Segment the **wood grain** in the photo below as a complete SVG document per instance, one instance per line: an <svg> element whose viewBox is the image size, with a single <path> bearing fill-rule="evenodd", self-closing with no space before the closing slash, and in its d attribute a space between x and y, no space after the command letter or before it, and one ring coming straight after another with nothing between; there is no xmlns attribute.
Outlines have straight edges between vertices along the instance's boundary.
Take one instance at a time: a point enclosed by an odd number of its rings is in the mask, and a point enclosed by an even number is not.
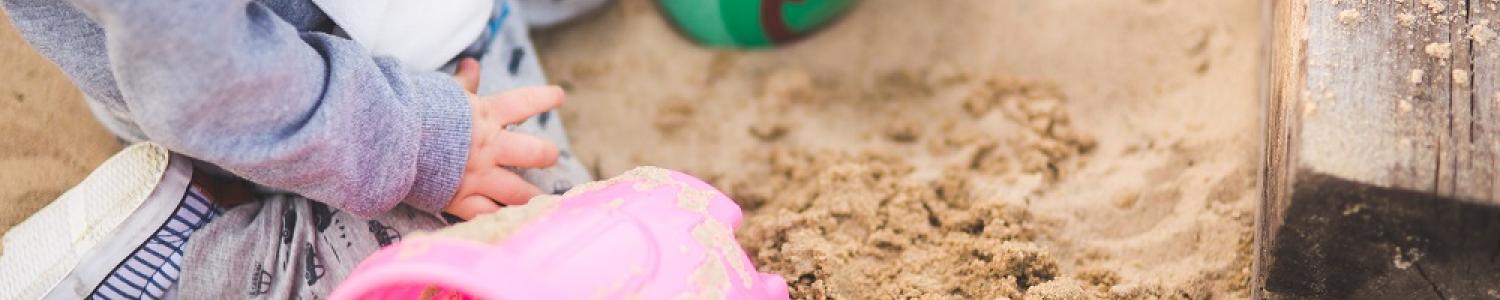
<svg viewBox="0 0 1500 300"><path fill-rule="evenodd" d="M1276 239L1277 229L1282 227L1291 185L1291 145L1294 128L1291 117L1286 115L1293 112L1305 78L1305 52L1306 48L1305 27L1306 1L1270 1L1272 21L1268 75L1268 81L1265 121L1267 127L1262 174L1262 201L1257 213L1255 257L1252 267L1256 276L1252 277L1252 296L1257 299L1264 298L1264 288L1268 270L1265 264L1272 262L1270 241Z"/></svg>
<svg viewBox="0 0 1500 300"><path fill-rule="evenodd" d="M1274 0L1272 6L1274 21L1267 111L1263 200L1258 221L1254 289L1257 298L1427 298L1500 297L1500 260L1500 184L1495 183L1500 173L1500 111L1500 41L1470 38L1470 32L1493 30L1500 15L1492 1L1436 0L1373 1Z"/></svg>
<svg viewBox="0 0 1500 300"><path fill-rule="evenodd" d="M1483 28L1486 33L1475 35L1485 39L1478 40L1470 39L1465 43L1471 69L1471 87L1455 86L1455 90L1463 91L1467 98L1467 102L1453 110L1456 134L1454 135L1457 152L1452 163L1456 171L1453 183L1453 194L1461 198L1486 199L1493 201L1500 198L1500 155L1500 41L1489 36L1500 23L1500 5L1493 1L1480 1L1484 3L1469 6L1468 26L1465 30L1466 34L1475 28Z"/></svg>

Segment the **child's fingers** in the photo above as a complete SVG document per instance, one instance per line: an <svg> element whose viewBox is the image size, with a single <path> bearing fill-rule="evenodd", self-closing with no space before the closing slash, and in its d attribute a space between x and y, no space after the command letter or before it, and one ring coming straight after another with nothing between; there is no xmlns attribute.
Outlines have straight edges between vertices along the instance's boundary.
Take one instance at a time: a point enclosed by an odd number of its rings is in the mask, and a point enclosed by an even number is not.
<svg viewBox="0 0 1500 300"><path fill-rule="evenodd" d="M479 215L496 211L500 208L500 205L486 197L477 195L472 195L456 200L449 204L445 211L464 220L470 220Z"/></svg>
<svg viewBox="0 0 1500 300"><path fill-rule="evenodd" d="M550 142L534 136L512 132L500 132L496 142L489 146L493 149L491 158L500 166L528 168L539 168L550 167L556 163L559 153L557 146Z"/></svg>
<svg viewBox="0 0 1500 300"><path fill-rule="evenodd" d="M460 86L470 93L476 93L479 82L479 75L480 71L478 61L472 58L462 58L459 62L456 68L454 76L455 80L459 82Z"/></svg>
<svg viewBox="0 0 1500 300"><path fill-rule="evenodd" d="M527 203L530 199L540 193L540 190L514 173L503 168L496 167L482 175L474 191L478 194L507 205L519 205Z"/></svg>
<svg viewBox="0 0 1500 300"><path fill-rule="evenodd" d="M489 97L487 99L494 99L490 107L495 110L498 118L506 124L520 123L530 117L555 108L562 104L566 95L561 88L554 86L546 86L544 87L536 87L520 88Z"/></svg>

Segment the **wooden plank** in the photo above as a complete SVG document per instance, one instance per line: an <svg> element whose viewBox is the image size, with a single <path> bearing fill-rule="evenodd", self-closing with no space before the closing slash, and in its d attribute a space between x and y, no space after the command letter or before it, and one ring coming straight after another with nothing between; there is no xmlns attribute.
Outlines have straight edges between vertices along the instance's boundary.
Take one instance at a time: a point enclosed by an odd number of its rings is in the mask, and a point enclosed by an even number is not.
<svg viewBox="0 0 1500 300"><path fill-rule="evenodd" d="M1273 16L1262 203L1258 223L1253 291L1258 298L1500 298L1500 189L1497 156L1500 148L1500 41L1485 39L1500 20L1494 1L1436 0L1378 1L1272 0Z"/></svg>
<svg viewBox="0 0 1500 300"><path fill-rule="evenodd" d="M1293 139L1303 142L1293 149L1295 167L1379 186L1436 192L1440 172L1439 153L1448 134L1445 114L1450 104L1451 58L1425 54L1429 45L1438 50L1449 44L1449 26L1424 20L1450 15L1454 11L1447 9L1434 15L1417 0L1382 5L1370 5L1360 9L1356 0L1336 5L1331 1L1308 1L1305 27L1307 32L1305 86L1301 93L1300 105L1292 115L1298 127ZM1354 21L1341 21L1339 15L1351 9L1360 15ZM1396 19L1402 14L1411 14L1416 21L1404 26ZM1412 73L1420 73L1419 83L1412 80Z"/></svg>
<svg viewBox="0 0 1500 300"><path fill-rule="evenodd" d="M1265 265L1275 261L1271 251L1275 244L1267 242L1277 239L1278 229L1283 227L1286 207L1290 196L1292 139L1294 127L1289 122L1294 118L1288 115L1296 112L1297 101L1305 83L1306 57L1305 17L1307 6L1306 1L1281 1L1271 0L1272 27L1269 44L1271 48L1268 59L1268 84L1265 114L1266 127L1261 180L1262 201L1257 213L1257 224L1252 267L1255 275L1251 280L1252 296L1258 300L1268 297L1265 287L1269 268Z"/></svg>
<svg viewBox="0 0 1500 300"><path fill-rule="evenodd" d="M1500 41L1495 34L1500 26L1500 5L1493 1L1481 1L1482 3L1469 5L1469 27L1465 29L1466 37L1471 37L1466 44L1470 47L1472 87L1455 86L1459 90L1469 91L1470 102L1463 110L1455 110L1459 133L1455 135L1463 151L1456 157L1457 175L1454 194L1460 197L1484 199L1500 199L1500 150L1500 107Z"/></svg>

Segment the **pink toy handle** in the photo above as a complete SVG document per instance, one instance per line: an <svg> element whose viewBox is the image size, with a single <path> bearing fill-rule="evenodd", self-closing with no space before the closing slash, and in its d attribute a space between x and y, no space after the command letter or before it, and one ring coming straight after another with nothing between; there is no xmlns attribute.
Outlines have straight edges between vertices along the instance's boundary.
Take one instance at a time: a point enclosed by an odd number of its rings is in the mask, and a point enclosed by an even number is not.
<svg viewBox="0 0 1500 300"><path fill-rule="evenodd" d="M488 246L469 241L449 239L438 240L419 238L413 238L376 252L365 260L355 272L360 272L360 280L346 280L330 295L330 299L412 299L412 295L426 295L434 282L443 282L443 287L435 291L437 296L431 299L475 299L469 295L483 288L471 285L472 280L463 279L465 272L456 272L452 267L471 263L473 258L483 256L489 250ZM422 263L402 263L405 261L422 261ZM373 265L379 268L366 268Z"/></svg>
<svg viewBox="0 0 1500 300"><path fill-rule="evenodd" d="M710 185L685 174L652 168L638 169L601 184L591 184L558 198L533 201L554 201L524 210L501 211L493 224L519 224L494 244L432 236L414 237L380 250L363 261L334 292L331 299L542 299L621 298L664 299L676 298L787 299L788 287L779 276L758 272L732 235L743 217L738 206ZM482 230L491 226L476 220L473 226L468 230Z"/></svg>

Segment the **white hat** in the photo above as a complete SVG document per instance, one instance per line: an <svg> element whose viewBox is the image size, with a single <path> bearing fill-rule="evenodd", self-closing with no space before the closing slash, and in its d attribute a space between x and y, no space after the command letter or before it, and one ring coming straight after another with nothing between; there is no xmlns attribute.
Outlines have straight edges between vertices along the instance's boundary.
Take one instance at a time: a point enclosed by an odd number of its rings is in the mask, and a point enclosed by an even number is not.
<svg viewBox="0 0 1500 300"><path fill-rule="evenodd" d="M321 9L355 41L360 43L375 54L396 57L407 70L423 71L436 70L444 65L479 38L493 13L495 0L312 0Z"/></svg>

